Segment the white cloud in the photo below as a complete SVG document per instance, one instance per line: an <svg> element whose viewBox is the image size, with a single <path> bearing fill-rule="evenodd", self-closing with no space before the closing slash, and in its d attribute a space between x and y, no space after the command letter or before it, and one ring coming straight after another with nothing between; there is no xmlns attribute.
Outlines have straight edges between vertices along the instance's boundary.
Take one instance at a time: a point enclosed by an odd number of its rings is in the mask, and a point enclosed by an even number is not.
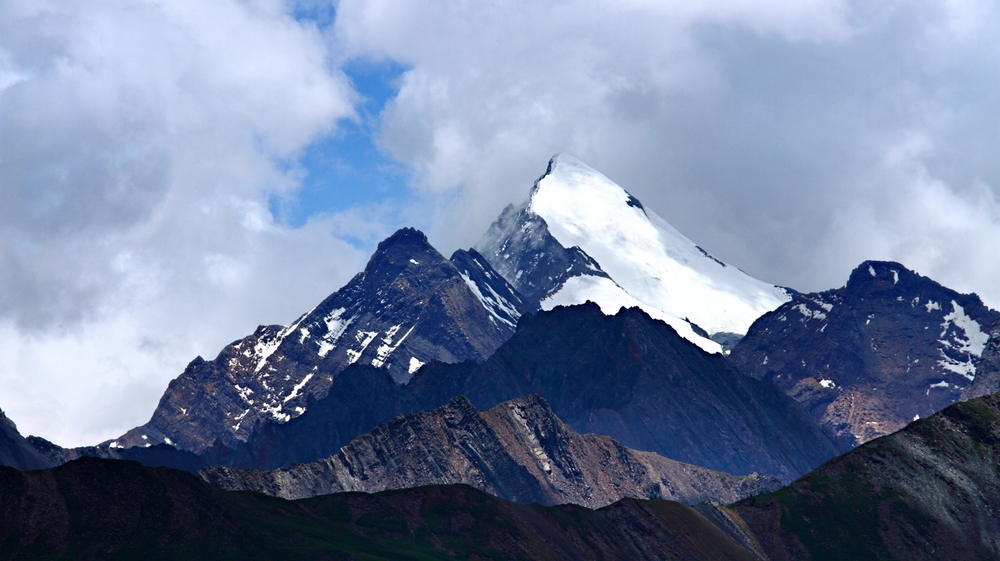
<svg viewBox="0 0 1000 561"><path fill-rule="evenodd" d="M382 114L381 145L417 170L426 194L448 193L452 219L429 233L443 247L470 245L504 204L521 199L552 153L563 151L576 155L616 180L707 249L763 279L810 291L839 286L858 262L871 257L895 258L934 278L981 293L993 306L1000 306L1000 295L980 259L997 245L995 222L988 210L1000 187L1000 165L993 153L1000 140L997 45L1000 22L993 4L928 0L916 2L602 2L421 2L418 7L381 0L342 0L335 28L337 42L348 56L396 59L406 65L399 95ZM943 225L915 227L921 213L934 208L927 196L949 209L949 223L963 223L961 236ZM926 138L928 148L900 162L888 156L912 137ZM854 224L864 216L878 217L882 226L865 229Z"/></svg>
<svg viewBox="0 0 1000 561"><path fill-rule="evenodd" d="M147 420L166 384L198 353L212 358L224 344L251 331L259 323L288 322L340 285L363 265L363 254L332 236L337 225L319 219L296 231L275 224L267 208L269 197L297 188L297 172L287 170L301 149L351 114L354 95L346 79L331 66L329 46L318 30L289 16L285 2L88 0L71 2L13 0L0 4L0 271L0 404L24 431L74 445L94 443Z"/></svg>

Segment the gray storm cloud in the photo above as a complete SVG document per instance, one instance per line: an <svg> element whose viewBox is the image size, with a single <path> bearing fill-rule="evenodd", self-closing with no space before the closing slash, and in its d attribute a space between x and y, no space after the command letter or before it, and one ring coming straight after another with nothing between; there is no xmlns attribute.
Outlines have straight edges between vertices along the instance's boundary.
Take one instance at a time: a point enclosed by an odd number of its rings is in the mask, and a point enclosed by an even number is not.
<svg viewBox="0 0 1000 561"><path fill-rule="evenodd" d="M866 258L895 259L957 289L980 292L993 306L1000 306L999 260L990 258L998 241L998 119L997 11L990 2L799 2L795 3L535 2L528 4L430 2L404 9L379 0L345 0L339 5L338 38L354 56L387 57L408 63L399 94L384 113L380 140L387 150L419 171L427 193L452 192L456 219L431 234L445 247L468 245L504 204L521 199L551 153L565 151L578 156L620 183L703 246L760 278L810 291L842 285L851 268Z"/></svg>
<svg viewBox="0 0 1000 561"><path fill-rule="evenodd" d="M958 290L979 292L994 308L1000 306L1000 207L998 13L991 2L708 1L614 0L507 2L340 0L332 27L320 29L291 15L296 9L322 2L245 1L8 0L0 6L0 405L25 430L65 444L91 444L146 420L168 380L196 355L210 356L260 323L288 323L362 268L366 254L337 237L375 238L396 225L425 226L441 251L471 246L505 204L521 200L554 152L572 153L614 179L706 249L764 280L812 291L840 286L856 263L868 258L895 259ZM314 217L299 229L280 224L268 210L272 197L294 197L302 175L296 164L301 151L352 115L359 98L337 66L353 61L387 59L403 66L398 92L378 117L379 146L415 172L413 206L395 209L391 201Z"/></svg>

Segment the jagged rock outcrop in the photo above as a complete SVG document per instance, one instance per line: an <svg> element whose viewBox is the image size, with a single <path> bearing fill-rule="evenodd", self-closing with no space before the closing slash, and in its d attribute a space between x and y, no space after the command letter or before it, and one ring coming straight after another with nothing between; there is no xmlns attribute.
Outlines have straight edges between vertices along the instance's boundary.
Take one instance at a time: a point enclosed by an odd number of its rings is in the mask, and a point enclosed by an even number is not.
<svg viewBox="0 0 1000 561"><path fill-rule="evenodd" d="M961 399L965 400L992 394L1000 392L1000 320L996 320L989 332L989 339L978 363L975 378L971 384L962 390Z"/></svg>
<svg viewBox="0 0 1000 561"><path fill-rule="evenodd" d="M421 365L431 361L454 362L485 359L513 333L517 318L524 307L511 287L482 259L472 254L461 254L457 265L438 254L421 231L405 228L380 243L364 271L331 296L289 326L262 326L249 336L226 347L214 360L194 359L180 376L170 383L150 421L105 445L114 449L164 443L199 453L217 442L233 448L263 424L287 422L306 411L309 399L325 396L338 373L351 364L367 364L386 371L396 383L406 382Z"/></svg>
<svg viewBox="0 0 1000 561"><path fill-rule="evenodd" d="M962 295L895 263L868 261L856 268L843 288L823 292L797 295L793 300L757 320L745 337L736 344L728 358L746 375L773 383L805 406L815 420L835 434L860 443L898 430L916 418L926 417L957 401L977 376L977 365L987 343L987 331L1000 317L974 294Z"/></svg>
<svg viewBox="0 0 1000 561"><path fill-rule="evenodd" d="M50 467L56 464L40 453L21 435L17 429L16 424L12 421L0 409L0 466L7 466L23 470L38 469Z"/></svg>
<svg viewBox="0 0 1000 561"><path fill-rule="evenodd" d="M729 503L781 487L778 479L755 475L738 477L670 460L653 453L632 450L607 437L590 434L580 435L560 421L542 397L526 396L500 404L483 413L477 412L467 398L457 397L434 411L402 415L351 442L331 458L269 471L211 468L200 472L207 481L225 490L250 490L290 499L296 499L344 491L374 492L436 484L463 483L502 498L526 503L557 504L571 503L592 508L604 507L625 497L666 499L688 504L707 502Z"/></svg>
<svg viewBox="0 0 1000 561"><path fill-rule="evenodd" d="M522 316L516 334L484 363L428 364L405 386L395 386L378 370L355 365L341 373L327 397L311 403L309 412L286 424L266 427L234 451L215 449L214 464L269 469L331 456L352 439L399 414L437 408L456 395L466 395L480 411L529 393L544 396L558 417L578 432L608 435L630 448L655 452L671 459L739 475L760 472L790 480L836 455L841 450L796 403L772 385L740 375L720 354L709 354L679 336L672 328L637 309L623 310L614 316L605 316L595 304L587 304Z"/></svg>
<svg viewBox="0 0 1000 561"><path fill-rule="evenodd" d="M728 512L737 516L747 525L771 561L814 559L846 559L967 560L1000 559L1000 443L1000 395L995 394L952 405L931 417L911 424L900 431L872 441L824 465L784 489L737 504Z"/></svg>

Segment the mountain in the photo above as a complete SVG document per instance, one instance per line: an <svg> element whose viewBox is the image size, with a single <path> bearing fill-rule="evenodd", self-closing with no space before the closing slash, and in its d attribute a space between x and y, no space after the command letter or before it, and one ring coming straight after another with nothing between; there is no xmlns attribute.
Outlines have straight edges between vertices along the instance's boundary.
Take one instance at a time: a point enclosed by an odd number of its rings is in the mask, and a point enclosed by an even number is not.
<svg viewBox="0 0 1000 561"><path fill-rule="evenodd" d="M475 252L458 253L455 264L441 256L428 242L424 233L403 228L379 244L364 271L355 276L349 283L288 326L262 326L248 336L227 346L214 360L194 359L179 377L171 381L149 422L105 445L111 448L129 448L165 443L198 453L217 442L231 447L246 439L261 424L286 422L306 412L310 398L325 396L338 373L354 363L373 365L389 374L396 383L405 383L422 364L433 361L454 362L485 359L512 334L518 315L527 309L510 286Z"/></svg>
<svg viewBox="0 0 1000 561"><path fill-rule="evenodd" d="M38 469L50 467L56 465L42 454L37 451L18 431L16 425L0 409L0 466L7 466L23 470Z"/></svg>
<svg viewBox="0 0 1000 561"><path fill-rule="evenodd" d="M560 419L580 433L606 434L632 449L653 451L670 459L739 475L759 472L791 480L842 451L800 406L772 385L740 375L721 354L710 354L678 335L669 325L654 319L636 307L607 317L594 303L521 316L516 333L484 363L434 364L423 366L405 386L396 386L384 372L364 365L353 365L337 376L327 396L310 402L309 412L285 424L264 426L246 442L231 450L219 448L209 451L214 464L265 470L332 456L351 440L400 414L429 410L447 403L455 395L466 395L479 411L528 394L541 395Z"/></svg>
<svg viewBox="0 0 1000 561"><path fill-rule="evenodd" d="M779 480L758 475L739 477L673 461L652 453L631 450L610 438L591 434L581 436L559 420L543 398L527 396L502 403L484 413L477 412L467 398L457 397L434 411L402 415L353 440L330 458L269 471L212 468L201 472L204 479L225 490L251 490L292 500L343 491L373 492L438 484L466 484L501 498L525 503L556 504L572 503L591 508L604 507L626 497L667 499L689 504L705 502L731 503L749 496L780 488Z"/></svg>
<svg viewBox="0 0 1000 561"><path fill-rule="evenodd" d="M976 367L976 373L974 381L962 390L961 400L966 400L1000 392L1000 320L996 320L989 332L989 338Z"/></svg>
<svg viewBox="0 0 1000 561"><path fill-rule="evenodd" d="M535 184L527 200L518 207L508 206L475 247L503 277L531 302L547 310L555 306L596 301L607 314L614 314L622 307L638 306L654 317L668 323L684 337L710 352L719 352L720 344L705 339L708 335L724 341L746 333L753 321L791 299L789 290L759 281L708 254L608 178L572 157L560 154L552 158L544 175Z"/></svg>
<svg viewBox="0 0 1000 561"><path fill-rule="evenodd" d="M1000 394L954 404L929 418L915 422L900 431L872 441L828 463L784 489L739 503L731 510L748 526L772 561L808 559L846 559L967 560L1000 559L1000 469Z"/></svg>
<svg viewBox="0 0 1000 561"><path fill-rule="evenodd" d="M818 293L798 294L794 299L757 320L747 335L734 346L729 358L744 374L773 383L805 406L815 420L834 433L861 443L895 431L917 418L926 417L955 402L977 377L977 365L986 345L989 327L1000 318L1000 314L986 307L975 294L962 295L893 262L867 261L856 268L843 288Z"/></svg>
<svg viewBox="0 0 1000 561"><path fill-rule="evenodd" d="M24 472L0 466L0 559L65 560L145 559L232 560L240 561L322 559L411 560L448 559L545 559L557 561L611 559L706 561L755 559L740 544L707 520L698 510L674 502L625 500L596 511L576 506L547 507L507 502L463 485L427 487L375 494L347 493L291 501L250 493L221 491L187 473L163 468L149 468L133 462L84 458L47 471Z"/></svg>

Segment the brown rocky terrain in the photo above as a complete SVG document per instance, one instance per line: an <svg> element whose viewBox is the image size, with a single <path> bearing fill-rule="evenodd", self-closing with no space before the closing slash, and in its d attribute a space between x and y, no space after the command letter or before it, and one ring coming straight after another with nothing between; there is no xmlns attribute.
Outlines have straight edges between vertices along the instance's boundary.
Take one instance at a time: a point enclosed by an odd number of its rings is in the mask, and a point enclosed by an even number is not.
<svg viewBox="0 0 1000 561"><path fill-rule="evenodd" d="M580 435L560 421L542 397L527 396L499 404L487 412L477 412L467 398L457 396L444 406L429 412L402 415L351 442L330 458L269 471L211 468L199 472L206 480L223 489L256 491L289 499L295 499L346 491L372 492L437 484L466 484L499 497L524 503L559 504L571 503L593 508L603 507L626 497L665 499L691 504L709 501L727 503L779 488L779 480L760 475L734 476L671 460L653 453L632 450L607 437L590 434Z"/></svg>
<svg viewBox="0 0 1000 561"><path fill-rule="evenodd" d="M986 307L975 294L959 294L896 263L868 261L856 268L843 288L823 292L796 295L792 301L759 318L731 352L729 360L746 375L773 383L804 406L817 422L846 441L860 443L897 431L917 418L925 418L960 399L964 390L974 384L990 327L1000 318L1000 313Z"/></svg>

